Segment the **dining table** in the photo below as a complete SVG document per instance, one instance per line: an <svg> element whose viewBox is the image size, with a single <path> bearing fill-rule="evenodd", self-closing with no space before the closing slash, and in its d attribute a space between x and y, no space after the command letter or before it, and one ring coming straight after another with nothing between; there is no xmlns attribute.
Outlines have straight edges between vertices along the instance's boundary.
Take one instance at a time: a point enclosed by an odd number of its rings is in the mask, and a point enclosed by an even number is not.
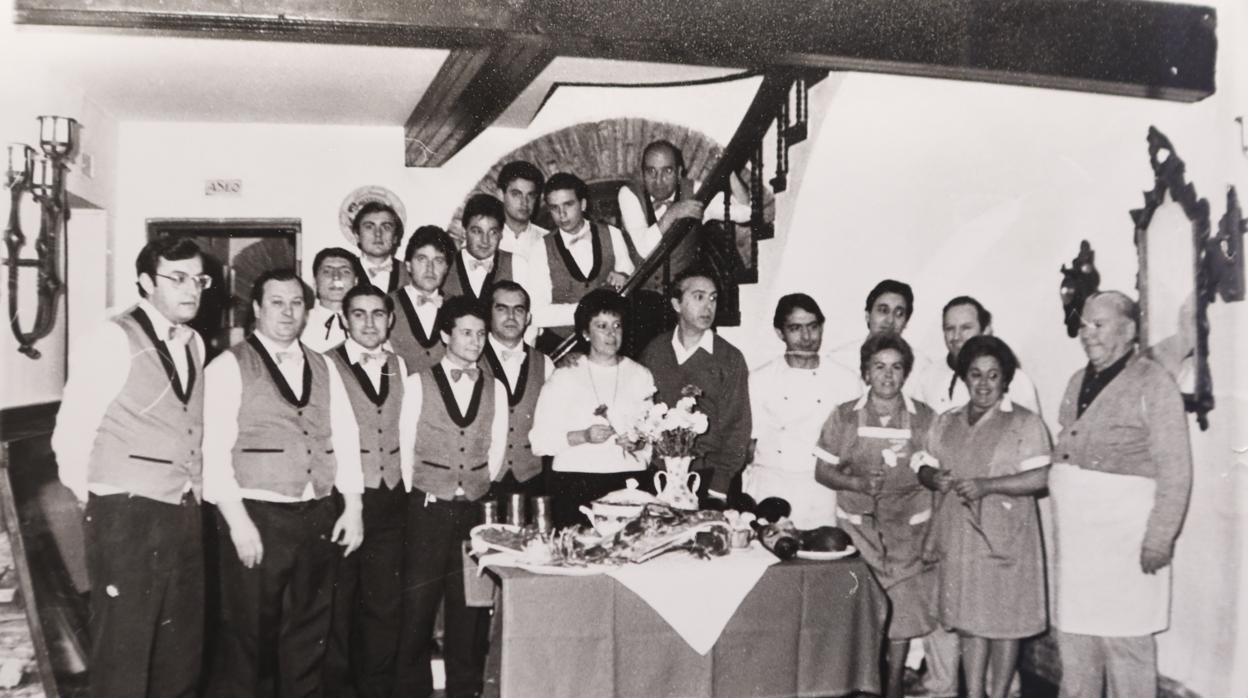
<svg viewBox="0 0 1248 698"><path fill-rule="evenodd" d="M551 697L602 698L839 696L881 691L880 660L889 608L887 597L867 566L857 557L838 560L790 560L769 566L731 616L709 651L699 654L643 599L609 575L570 576L539 574L512 567L488 567L494 607L483 695L504 698Z"/></svg>

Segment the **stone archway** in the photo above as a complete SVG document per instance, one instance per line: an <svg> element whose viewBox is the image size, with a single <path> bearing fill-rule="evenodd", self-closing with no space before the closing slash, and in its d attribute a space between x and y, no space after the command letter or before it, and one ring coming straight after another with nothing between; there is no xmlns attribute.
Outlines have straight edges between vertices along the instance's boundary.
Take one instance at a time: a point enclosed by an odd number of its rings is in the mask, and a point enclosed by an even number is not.
<svg viewBox="0 0 1248 698"><path fill-rule="evenodd" d="M699 131L676 124L639 118L616 118L578 124L541 136L500 158L463 199L480 192L502 198L495 180L504 164L516 160L525 160L534 164L547 176L563 171L574 173L588 184L591 191L590 216L597 220L605 220L618 226L619 214L615 196L620 186L638 175L642 149L653 140L667 139L680 148L686 160L687 177L703 181L718 160L722 150L719 144ZM462 202L446 227L453 237L462 241Z"/></svg>

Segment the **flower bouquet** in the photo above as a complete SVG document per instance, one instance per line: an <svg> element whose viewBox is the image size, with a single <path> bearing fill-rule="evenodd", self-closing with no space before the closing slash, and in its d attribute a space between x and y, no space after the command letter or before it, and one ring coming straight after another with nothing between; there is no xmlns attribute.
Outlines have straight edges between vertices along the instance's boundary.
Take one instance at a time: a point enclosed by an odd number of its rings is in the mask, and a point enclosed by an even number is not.
<svg viewBox="0 0 1248 698"><path fill-rule="evenodd" d="M690 483L689 469L694 453L695 440L708 429L708 416L697 409L696 404L701 392L696 386L688 385L681 390L682 397L671 408L665 403L655 403L639 421L621 437L621 444L628 453L636 453L649 445L663 460L663 470L655 474L655 485L659 500L678 508L693 509L697 507L696 491L700 483L700 476L695 473Z"/></svg>

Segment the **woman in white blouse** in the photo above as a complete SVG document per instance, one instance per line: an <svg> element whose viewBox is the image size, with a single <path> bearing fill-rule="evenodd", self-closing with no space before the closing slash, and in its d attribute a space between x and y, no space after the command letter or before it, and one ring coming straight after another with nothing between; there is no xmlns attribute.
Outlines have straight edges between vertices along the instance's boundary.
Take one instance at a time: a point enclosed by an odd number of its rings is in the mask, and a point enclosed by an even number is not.
<svg viewBox="0 0 1248 698"><path fill-rule="evenodd" d="M600 288L585 295L574 311L577 337L588 346L587 357L567 367L558 368L547 381L538 400L530 439L534 453L553 456L553 467L547 476L547 489L552 498L554 522L557 527L586 523L579 507L624 486L628 477L635 477L649 465L649 448L630 455L617 442L617 435L627 432L651 407L655 386L650 370L619 353L623 340L627 302L615 292Z"/></svg>

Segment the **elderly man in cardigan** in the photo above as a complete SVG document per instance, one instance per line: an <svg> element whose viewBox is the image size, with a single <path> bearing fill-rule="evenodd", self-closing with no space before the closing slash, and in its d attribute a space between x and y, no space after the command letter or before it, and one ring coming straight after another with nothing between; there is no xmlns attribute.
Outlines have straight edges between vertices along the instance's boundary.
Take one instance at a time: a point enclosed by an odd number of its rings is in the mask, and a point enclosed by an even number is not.
<svg viewBox="0 0 1248 698"><path fill-rule="evenodd" d="M1189 500L1192 466L1184 404L1174 380L1161 365L1135 351L1139 312L1133 299L1111 290L1090 296L1083 306L1080 340L1090 363L1071 377L1058 414L1061 427L1049 480L1054 509L1056 538L1055 623L1062 662L1061 695L1072 698L1102 696L1102 684L1107 682L1109 698L1157 695L1156 633L1165 630L1169 623L1170 564Z"/></svg>
<svg viewBox="0 0 1248 698"><path fill-rule="evenodd" d="M752 425L748 385L749 371L741 351L714 333L712 328L717 310L718 288L709 273L696 270L685 270L674 279L669 292L670 302L678 317L677 327L654 338L642 353L640 362L652 372L657 389L655 401L673 405L679 400L686 385L696 386L702 393L697 399L698 407L708 415L709 430L698 438L691 470L700 472L702 495L725 499L732 489L740 490L739 476L747 461Z"/></svg>

